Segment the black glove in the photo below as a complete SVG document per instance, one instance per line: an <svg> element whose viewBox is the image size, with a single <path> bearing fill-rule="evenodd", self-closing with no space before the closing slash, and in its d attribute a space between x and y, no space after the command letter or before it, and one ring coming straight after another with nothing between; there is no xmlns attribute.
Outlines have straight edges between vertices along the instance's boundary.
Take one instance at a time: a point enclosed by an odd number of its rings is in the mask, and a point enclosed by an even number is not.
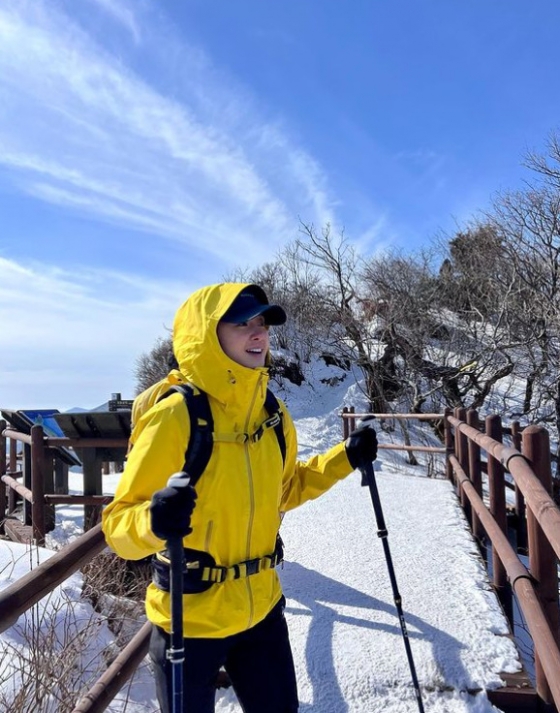
<svg viewBox="0 0 560 713"><path fill-rule="evenodd" d="M375 429L370 425L374 418L370 417L363 419L358 428L351 432L345 443L346 452L349 462L354 469L362 467L366 463L371 463L376 459L378 443Z"/></svg>
<svg viewBox="0 0 560 713"><path fill-rule="evenodd" d="M165 488L154 493L150 506L151 528L155 535L164 541L173 538L183 538L193 530L190 526L191 518L194 509L197 496L194 487L190 485L189 478L185 472L180 472L171 476Z"/></svg>

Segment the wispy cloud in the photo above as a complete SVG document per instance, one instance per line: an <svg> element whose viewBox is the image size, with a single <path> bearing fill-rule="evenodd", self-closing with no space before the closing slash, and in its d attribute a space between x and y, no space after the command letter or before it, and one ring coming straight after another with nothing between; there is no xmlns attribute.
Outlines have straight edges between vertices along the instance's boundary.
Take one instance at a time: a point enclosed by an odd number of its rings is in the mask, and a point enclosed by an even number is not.
<svg viewBox="0 0 560 713"><path fill-rule="evenodd" d="M73 20L40 0L5 0L0 11L0 96L5 108L0 116L0 161L21 190L47 202L186 243L205 239L213 254L224 256L232 243L258 260L269 258L271 249L294 236L298 213L320 224L333 218L333 207L324 173L318 163L273 123L264 119L248 93L213 70L207 57L182 45L183 59L192 63L182 68L191 78L182 85L178 96L173 99L151 86ZM129 27L136 40L144 31L128 6L110 0L92 0ZM158 25L151 26L152 45Z"/></svg>
<svg viewBox="0 0 560 713"><path fill-rule="evenodd" d="M171 327L175 310L195 285L156 282L115 271L75 270L71 272L43 263L22 264L12 260L0 258L0 321L3 335L0 364L0 406L21 408L35 406L67 408L76 405L93 407L114 391L122 391L128 398L133 395L133 371L136 357L151 348L156 338L167 334L166 329Z"/></svg>
<svg viewBox="0 0 560 713"><path fill-rule="evenodd" d="M445 173L447 157L430 149L422 148L414 150L397 152L395 158L398 162L406 166L411 175L416 175L416 180L418 184L422 184L425 190L426 185L432 186L433 190L440 190L444 188L447 183Z"/></svg>
<svg viewBox="0 0 560 713"><path fill-rule="evenodd" d="M90 0L92 3L97 5L115 20L123 26L132 36L135 42L139 43L141 39L141 32L133 12L128 5L118 0Z"/></svg>

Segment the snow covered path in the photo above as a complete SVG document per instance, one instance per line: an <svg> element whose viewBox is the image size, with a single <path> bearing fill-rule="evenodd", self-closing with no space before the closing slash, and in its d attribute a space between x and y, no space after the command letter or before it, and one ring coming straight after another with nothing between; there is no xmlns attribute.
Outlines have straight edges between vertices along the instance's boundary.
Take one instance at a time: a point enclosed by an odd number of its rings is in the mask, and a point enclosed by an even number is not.
<svg viewBox="0 0 560 713"><path fill-rule="evenodd" d="M412 682L381 543L377 535L369 491L361 486L357 473L322 498L286 515L282 531L288 557L281 574L287 600L287 614L298 673L301 710L322 713L369 713L373 711L417 711ZM474 697L467 692L500 686L499 671L519 669L515 648L507 636L508 628L490 589L448 482L380 472L378 482L389 534L389 542L413 654L426 711L446 713L495 711L483 692ZM240 710L227 693L217 709L222 712Z"/></svg>
<svg viewBox="0 0 560 713"><path fill-rule="evenodd" d="M300 695L308 710L365 712L375 710L415 710L411 677L380 539L377 535L368 489L361 488L357 475L321 500L292 514L283 527L289 560L282 575L288 602L288 617L300 674ZM463 524L449 484L443 481L379 474L378 482L389 532L389 542L419 680L428 710L449 712L474 709L465 692L499 685L499 671L517 669L514 646L504 635L509 632L487 583L485 573ZM289 552L297 553L297 561L291 561Z"/></svg>

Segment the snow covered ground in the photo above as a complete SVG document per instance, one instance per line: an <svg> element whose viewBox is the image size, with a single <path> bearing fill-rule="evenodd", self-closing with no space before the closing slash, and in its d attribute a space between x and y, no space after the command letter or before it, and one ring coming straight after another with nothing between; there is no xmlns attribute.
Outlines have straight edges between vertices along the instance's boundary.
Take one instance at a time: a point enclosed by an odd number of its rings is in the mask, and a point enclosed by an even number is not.
<svg viewBox="0 0 560 713"><path fill-rule="evenodd" d="M361 486L359 473L355 473L324 496L286 515L282 528L287 560L280 572L287 600L287 614L298 675L301 712L332 713L401 713L418 710L385 560L368 489ZM432 713L495 712L483 690L500 686L500 672L520 670L520 664L503 615L494 596L450 484L443 479L426 478L428 457L418 454L425 465L407 466L405 453L380 451L376 472L403 609L426 711ZM341 437L340 407L359 403L359 391L344 382L337 387L315 390L309 386L287 392L287 401L296 420L303 459L336 443ZM89 622L86 654L89 668L100 663L100 652L113 637L104 622L79 599L80 578L77 574L56 591L36 617L51 618L55 628L68 622L69 613L61 601L72 601L76 619ZM107 710L113 713L148 713L158 710L148 664L144 664ZM0 541L0 589L21 576L38 557L48 556L48 551L25 553L22 546ZM0 693L8 695L14 684L6 653L17 651L27 656L23 619L0 636ZM80 507L57 507L57 527L48 540L53 547L79 531L82 514ZM234 693L230 690L217 693L217 713L240 713ZM119 475L104 476L104 490L111 494ZM71 489L80 493L82 475L71 472ZM400 434L380 432L380 442L401 441ZM56 713L55 699L42 713Z"/></svg>

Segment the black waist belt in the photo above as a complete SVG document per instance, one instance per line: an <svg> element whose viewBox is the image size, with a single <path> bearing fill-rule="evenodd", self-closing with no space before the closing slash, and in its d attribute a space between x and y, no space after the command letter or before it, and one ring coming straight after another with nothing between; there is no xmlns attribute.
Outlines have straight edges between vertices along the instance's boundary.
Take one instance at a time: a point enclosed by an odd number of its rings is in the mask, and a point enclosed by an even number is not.
<svg viewBox="0 0 560 713"><path fill-rule="evenodd" d="M214 584L218 584L231 580L247 577L275 567L283 561L283 544L278 535L275 551L271 554L263 557L243 561L228 567L217 565L213 557L209 553L191 549L184 549L185 565L183 571L183 593L194 593L206 591ZM170 588L169 581L169 571L170 561L166 551L155 555L153 559L153 582L159 589L168 592Z"/></svg>

